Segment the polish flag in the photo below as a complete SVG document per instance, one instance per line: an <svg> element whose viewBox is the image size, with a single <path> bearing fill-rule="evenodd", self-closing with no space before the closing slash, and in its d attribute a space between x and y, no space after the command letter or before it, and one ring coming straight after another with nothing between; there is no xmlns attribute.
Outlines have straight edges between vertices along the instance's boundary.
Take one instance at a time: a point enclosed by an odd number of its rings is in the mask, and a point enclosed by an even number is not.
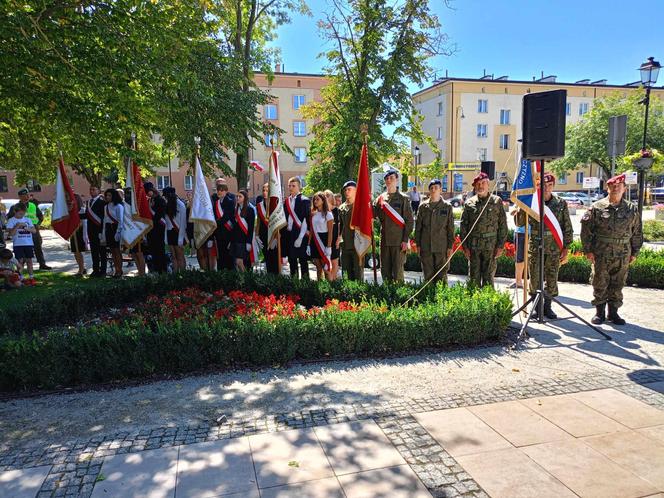
<svg viewBox="0 0 664 498"><path fill-rule="evenodd" d="M67 176L63 159L61 156L57 173L55 198L53 203L52 224L53 229L64 239L67 240L74 234L79 227L81 223L79 215L79 206Z"/></svg>

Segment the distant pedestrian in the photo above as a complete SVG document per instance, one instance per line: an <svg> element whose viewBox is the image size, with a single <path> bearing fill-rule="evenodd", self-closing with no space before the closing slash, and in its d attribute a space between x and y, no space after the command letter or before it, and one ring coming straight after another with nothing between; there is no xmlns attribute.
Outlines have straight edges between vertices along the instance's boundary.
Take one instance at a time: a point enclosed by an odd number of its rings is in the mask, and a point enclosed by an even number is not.
<svg viewBox="0 0 664 498"><path fill-rule="evenodd" d="M414 215L416 215L421 201L420 194L418 191L416 186L413 186L411 191L409 195L410 196L411 206L412 211Z"/></svg>

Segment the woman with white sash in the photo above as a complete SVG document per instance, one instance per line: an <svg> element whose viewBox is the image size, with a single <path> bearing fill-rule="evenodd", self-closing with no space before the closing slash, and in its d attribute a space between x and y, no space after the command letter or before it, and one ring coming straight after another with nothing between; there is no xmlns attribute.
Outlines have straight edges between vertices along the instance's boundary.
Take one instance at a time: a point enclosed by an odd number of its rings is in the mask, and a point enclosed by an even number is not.
<svg viewBox="0 0 664 498"><path fill-rule="evenodd" d="M173 271L178 272L186 269L186 263L184 253L184 246L187 240L186 231L187 218L186 215L186 206L183 201L178 198L175 188L170 186L163 189L163 194L166 201L166 216L164 217L166 232L166 244L170 247Z"/></svg>
<svg viewBox="0 0 664 498"><path fill-rule="evenodd" d="M250 255L253 251L254 232L256 212L254 206L249 201L248 192L245 190L240 190L236 196L235 218L231 235L231 243L230 245L231 255L234 260L236 271L245 271L245 261L249 260Z"/></svg>
<svg viewBox="0 0 664 498"><path fill-rule="evenodd" d="M107 189L104 194L106 205L104 209L103 229L100 235L103 244L111 251L114 267L113 278L119 278L123 276L121 247L122 243L122 234L124 219L124 205L123 200L117 190L113 189Z"/></svg>
<svg viewBox="0 0 664 498"><path fill-rule="evenodd" d="M310 255L316 267L318 280L322 280L324 276L328 281L333 279L330 274L332 267L331 259L332 251L333 233L334 217L332 213L329 209L327 198L323 192L317 192L312 199L312 210L310 218Z"/></svg>

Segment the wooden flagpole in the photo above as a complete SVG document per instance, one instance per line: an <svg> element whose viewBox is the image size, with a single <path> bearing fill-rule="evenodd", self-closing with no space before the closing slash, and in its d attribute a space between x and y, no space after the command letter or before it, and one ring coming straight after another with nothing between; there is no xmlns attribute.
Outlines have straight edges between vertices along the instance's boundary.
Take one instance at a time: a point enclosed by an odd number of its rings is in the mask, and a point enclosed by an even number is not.
<svg viewBox="0 0 664 498"><path fill-rule="evenodd" d="M377 270L376 255L375 240L373 226L373 218L372 216L371 233L372 256L374 284L377 284ZM361 132L363 139L363 143L366 148L367 146L367 156L368 154L367 136L368 134L368 125L364 124L361 127ZM363 273L364 262L361 259L360 264L360 268Z"/></svg>
<svg viewBox="0 0 664 498"><path fill-rule="evenodd" d="M282 271L281 244L281 230L278 230L276 235L277 241L277 255L278 271L278 275L281 275ZM271 165L274 160L274 141L272 137L270 138L271 152L270 161L268 166L271 170ZM269 210L270 206L270 198L269 185L268 188L268 198L266 204L266 210L268 221L268 228L269 226L269 218L270 214ZM266 249L266 253L269 248L271 241L267 241L268 246ZM268 182L269 180L269 175L270 169L268 172ZM267 257L266 259L266 269L267 267Z"/></svg>

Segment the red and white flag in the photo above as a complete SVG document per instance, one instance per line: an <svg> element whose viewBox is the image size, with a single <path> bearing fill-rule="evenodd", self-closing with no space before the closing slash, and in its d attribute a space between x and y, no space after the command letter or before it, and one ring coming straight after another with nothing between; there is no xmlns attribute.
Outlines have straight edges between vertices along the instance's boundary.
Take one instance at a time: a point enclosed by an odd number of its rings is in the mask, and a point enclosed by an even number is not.
<svg viewBox="0 0 664 498"><path fill-rule="evenodd" d="M269 247L281 228L287 226L287 222L284 209L280 173L278 163L278 153L272 150L269 163L269 215L268 234L267 238Z"/></svg>
<svg viewBox="0 0 664 498"><path fill-rule="evenodd" d="M265 169L263 165L261 165L257 160L256 162L255 160L250 162L250 166L255 170L259 172L264 172Z"/></svg>
<svg viewBox="0 0 664 498"><path fill-rule="evenodd" d="M61 156L58 169L56 175L56 188L52 216L52 227L63 239L67 240L74 234L81 224L79 213L79 206L67 176L63 159Z"/></svg>
<svg viewBox="0 0 664 498"><path fill-rule="evenodd" d="M561 251L563 248L563 236L561 227L557 219L548 206L544 203L544 223L551 233L556 243ZM532 203L531 208L539 219L539 203L540 189L536 188L535 195L532 196ZM536 168L540 175L540 179L542 178L541 169L541 161L536 161Z"/></svg>
<svg viewBox="0 0 664 498"><path fill-rule="evenodd" d="M133 219L147 224L152 228L153 222L148 198L144 189L143 180L139 168L133 161L127 169L125 186L131 189L131 205L130 212Z"/></svg>
<svg viewBox="0 0 664 498"><path fill-rule="evenodd" d="M369 177L368 156L368 151L365 143L362 148L357 180L357 190L351 218L351 227L354 231L354 246L359 258L363 258L366 253L371 246L373 226L373 211L371 203L371 193Z"/></svg>
<svg viewBox="0 0 664 498"><path fill-rule="evenodd" d="M190 220L193 224L194 230L194 236L196 247L201 248L210 235L216 230L217 225L208 188L202 170L198 155L195 160L194 175L194 189L191 207Z"/></svg>

